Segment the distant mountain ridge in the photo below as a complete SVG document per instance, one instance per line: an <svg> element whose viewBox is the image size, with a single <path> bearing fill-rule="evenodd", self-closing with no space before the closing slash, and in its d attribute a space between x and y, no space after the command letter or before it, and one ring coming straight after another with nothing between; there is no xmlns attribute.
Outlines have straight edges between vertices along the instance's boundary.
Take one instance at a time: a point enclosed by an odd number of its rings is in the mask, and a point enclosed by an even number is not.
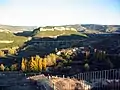
<svg viewBox="0 0 120 90"><path fill-rule="evenodd" d="M59 27L64 28L62 27L67 28L73 28L80 32L87 33L109 33L116 32L120 31L120 25L106 25L92 24L74 24L72 25L68 25L54 26L46 26L43 28L51 27L51 28L55 27ZM38 28L42 28L44 27L40 27ZM37 29L36 29L36 30L40 31Z"/></svg>
<svg viewBox="0 0 120 90"><path fill-rule="evenodd" d="M86 33L102 33L115 32L120 30L120 25L106 25L92 24L76 24L74 25L63 25L66 26L73 27L77 29L78 31Z"/></svg>
<svg viewBox="0 0 120 90"><path fill-rule="evenodd" d="M85 33L109 33L116 32L120 32L120 25L106 25L92 24L75 24L71 25L66 25L52 26L46 26L43 28L50 27L48 28L58 27L56 28L60 27L63 28L61 27L69 28L73 28L80 32ZM38 26L18 26L4 25L0 24L0 31L8 31L16 33L18 32L27 31L31 31L39 29L36 27ZM38 28L42 28L44 27L40 27Z"/></svg>
<svg viewBox="0 0 120 90"><path fill-rule="evenodd" d="M3 31L7 32L11 32L15 33L25 31L31 31L37 27L35 26L17 26L5 25L0 24L0 31L2 32Z"/></svg>

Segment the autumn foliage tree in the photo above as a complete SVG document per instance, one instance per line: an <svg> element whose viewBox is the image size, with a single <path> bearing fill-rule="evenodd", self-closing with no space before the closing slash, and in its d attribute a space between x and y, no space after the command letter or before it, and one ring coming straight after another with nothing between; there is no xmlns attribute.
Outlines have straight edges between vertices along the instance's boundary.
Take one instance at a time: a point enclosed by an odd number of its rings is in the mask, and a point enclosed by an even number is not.
<svg viewBox="0 0 120 90"><path fill-rule="evenodd" d="M35 62L34 57L31 57L31 60L29 61L30 63L29 62L30 66L31 67L29 67L31 71L37 71L38 70L37 67L38 67L36 61Z"/></svg>
<svg viewBox="0 0 120 90"><path fill-rule="evenodd" d="M56 64L57 56L55 54L51 54L47 56L43 58L42 58L38 55L34 56L36 57L31 57L30 60L26 60L25 58L22 58L21 66L21 70L24 71L34 71L38 72L44 70L46 70L47 65L48 66L55 65Z"/></svg>
<svg viewBox="0 0 120 90"><path fill-rule="evenodd" d="M57 56L55 54L51 54L48 56L50 56L53 64L55 65L56 63Z"/></svg>
<svg viewBox="0 0 120 90"><path fill-rule="evenodd" d="M57 55L56 55L52 53L53 54L51 54L46 57L47 61L47 66L49 66L56 65Z"/></svg>
<svg viewBox="0 0 120 90"><path fill-rule="evenodd" d="M3 71L5 70L5 67L2 63L0 66L0 70Z"/></svg>
<svg viewBox="0 0 120 90"><path fill-rule="evenodd" d="M44 58L42 62L42 66L43 70L46 70L47 62L47 58Z"/></svg>
<svg viewBox="0 0 120 90"><path fill-rule="evenodd" d="M27 71L28 69L27 64L27 60L24 58L22 58L21 67L22 72L23 71Z"/></svg>
<svg viewBox="0 0 120 90"><path fill-rule="evenodd" d="M41 71L42 71L42 58L39 58L38 65L38 70Z"/></svg>
<svg viewBox="0 0 120 90"><path fill-rule="evenodd" d="M4 52L0 50L0 57L4 57L5 56Z"/></svg>
<svg viewBox="0 0 120 90"><path fill-rule="evenodd" d="M7 53L12 55L16 53L16 50L11 48L7 51L9 52Z"/></svg>
<svg viewBox="0 0 120 90"><path fill-rule="evenodd" d="M37 55L35 57L31 57L31 60L29 61L30 63L30 70L33 71L42 71L42 58Z"/></svg>
<svg viewBox="0 0 120 90"><path fill-rule="evenodd" d="M18 70L18 64L16 63L17 64L12 64L10 68L11 71L15 71Z"/></svg>
<svg viewBox="0 0 120 90"><path fill-rule="evenodd" d="M5 71L9 71L10 70L9 67L5 67Z"/></svg>

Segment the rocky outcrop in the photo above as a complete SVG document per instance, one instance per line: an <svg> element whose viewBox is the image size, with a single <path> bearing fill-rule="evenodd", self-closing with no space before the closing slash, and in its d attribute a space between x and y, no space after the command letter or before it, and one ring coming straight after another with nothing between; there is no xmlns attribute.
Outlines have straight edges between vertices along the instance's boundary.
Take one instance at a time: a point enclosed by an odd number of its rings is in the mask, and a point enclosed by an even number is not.
<svg viewBox="0 0 120 90"><path fill-rule="evenodd" d="M78 31L74 28L70 27L61 27L63 26L55 27L50 26L48 27L47 25L46 27L42 27L41 26L40 31L56 31L56 30L60 31L69 30L74 31Z"/></svg>
<svg viewBox="0 0 120 90"><path fill-rule="evenodd" d="M53 77L47 76L47 77L43 75L39 75L27 77L29 75L21 74L23 73L18 74L14 72L15 73L10 73L6 72L8 73L0 73L0 90L109 90L107 89L112 90L120 90L117 88L120 88L120 80L116 80L102 79L96 79L91 81L91 83L89 83L83 80L78 80L74 78L66 78L51 76Z"/></svg>
<svg viewBox="0 0 120 90"><path fill-rule="evenodd" d="M38 76L29 77L28 80L29 78L32 82L36 83L36 85L40 88L42 88L39 90L54 90L52 89L57 90L88 90L92 87L91 86L85 83L84 80L82 80L78 81L77 79L63 78L59 77L55 77L53 76L49 78L46 78L46 77L42 75L38 75Z"/></svg>

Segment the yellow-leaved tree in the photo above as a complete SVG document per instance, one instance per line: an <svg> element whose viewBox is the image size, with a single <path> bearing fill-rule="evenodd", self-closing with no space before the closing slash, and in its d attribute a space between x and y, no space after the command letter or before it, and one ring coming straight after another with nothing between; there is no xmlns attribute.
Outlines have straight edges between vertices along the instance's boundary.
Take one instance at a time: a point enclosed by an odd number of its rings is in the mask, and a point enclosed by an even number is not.
<svg viewBox="0 0 120 90"><path fill-rule="evenodd" d="M42 61L42 67L44 71L46 70L47 60L47 58L44 58Z"/></svg>
<svg viewBox="0 0 120 90"><path fill-rule="evenodd" d="M35 58L33 57L31 57L30 63L30 67L31 71L39 71L39 60L40 58L37 54Z"/></svg>
<svg viewBox="0 0 120 90"><path fill-rule="evenodd" d="M36 55L35 58L37 69L38 72L39 70L39 59L40 59L39 55Z"/></svg>
<svg viewBox="0 0 120 90"><path fill-rule="evenodd" d="M49 55L46 57L47 61L47 66L49 66L53 65L52 61L50 56Z"/></svg>
<svg viewBox="0 0 120 90"><path fill-rule="evenodd" d="M29 61L30 63L30 67L29 67L31 71L35 71L35 67L36 63L33 56L32 58L31 56L31 60Z"/></svg>
<svg viewBox="0 0 120 90"><path fill-rule="evenodd" d="M5 68L3 64L0 65L0 70L3 71L4 71Z"/></svg>
<svg viewBox="0 0 120 90"><path fill-rule="evenodd" d="M0 50L0 57L4 57L5 56L4 52Z"/></svg>
<svg viewBox="0 0 120 90"><path fill-rule="evenodd" d="M56 61L57 57L56 55L52 53L53 54L48 55L51 57L52 64L55 65L56 65Z"/></svg>
<svg viewBox="0 0 120 90"><path fill-rule="evenodd" d="M23 58L22 57L21 68L22 71L27 71L28 70L27 63L27 59Z"/></svg>
<svg viewBox="0 0 120 90"><path fill-rule="evenodd" d="M9 55L10 53L11 55L16 53L16 50L11 48L8 50Z"/></svg>
<svg viewBox="0 0 120 90"><path fill-rule="evenodd" d="M49 66L56 65L57 55L56 55L52 53L53 54L51 54L46 57L47 59L47 66Z"/></svg>
<svg viewBox="0 0 120 90"><path fill-rule="evenodd" d="M42 71L42 60L44 59L40 58L39 57L38 66L38 70L41 71Z"/></svg>

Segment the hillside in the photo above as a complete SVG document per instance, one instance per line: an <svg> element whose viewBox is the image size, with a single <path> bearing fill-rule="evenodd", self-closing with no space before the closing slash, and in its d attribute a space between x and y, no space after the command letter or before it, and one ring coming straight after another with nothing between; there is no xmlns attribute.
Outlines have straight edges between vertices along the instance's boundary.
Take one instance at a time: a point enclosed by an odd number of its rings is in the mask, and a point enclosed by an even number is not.
<svg viewBox="0 0 120 90"><path fill-rule="evenodd" d="M62 27L70 28L74 28L78 31L82 33L108 33L115 32L120 30L120 25L106 25L92 24L75 24L71 25L67 25L55 26L45 26L45 28L48 27L46 28L58 27L56 28L60 27L64 28ZM19 32L26 31L30 31L39 29L41 28L36 28L36 26L17 26L5 25L1 25L0 23L0 31L8 31L16 33Z"/></svg>
<svg viewBox="0 0 120 90"><path fill-rule="evenodd" d="M5 25L1 25L0 23L0 31L7 31L16 33L16 32L29 31L33 30L33 29L37 27L35 26L17 26Z"/></svg>
<svg viewBox="0 0 120 90"><path fill-rule="evenodd" d="M34 38L35 37L43 37L41 38L46 37L50 37L51 39L51 37L54 38L58 37L59 36L68 36L74 34L75 35L79 35L85 37L86 37L88 36L79 32L75 29L73 27L69 28L67 28L59 26L60 29L58 30L51 29L47 27L46 26L44 30L42 29L41 31L41 27L34 30L32 34ZM52 26L51 25L51 27L52 27ZM55 28L56 28L56 27L55 26ZM58 28L58 27L57 26L57 28ZM64 30L64 28L65 28L65 29ZM66 31L66 29L67 29L67 30Z"/></svg>
<svg viewBox="0 0 120 90"><path fill-rule="evenodd" d="M67 35L68 36L72 34L79 35L84 37L88 37L84 34L82 34L78 32L72 31L68 30L70 31L46 31L48 32L44 31L40 31L42 32L36 34L34 37L52 37L63 36Z"/></svg>
<svg viewBox="0 0 120 90"><path fill-rule="evenodd" d="M86 33L103 33L114 32L120 30L120 25L106 25L92 24L75 24L73 25L64 25L62 26L72 27L76 28L78 31Z"/></svg>
<svg viewBox="0 0 120 90"><path fill-rule="evenodd" d="M71 28L75 29L75 30L71 30L74 31L76 30L77 31L81 33L94 34L101 34L112 33L120 31L120 25L105 25L91 24L75 24L73 25L68 25L54 26L49 26L41 27L34 29L33 34L31 35L35 36L33 35L37 36L41 36L39 35L43 36L46 35L46 36L50 36L51 34L52 33L54 34L52 35L55 36L59 34L53 33L54 32L48 32L48 35L43 33L46 33L44 32L39 33L41 34L37 34L41 31L45 31L44 30L40 28L43 28L48 31L51 30L52 31L56 31L52 29L54 28L58 28L62 30L58 30L56 32L58 31L58 33L62 34L64 34L59 31L65 31L67 31L63 29L66 28L67 28L68 31L71 31L70 29ZM72 33L70 32L69 32L70 34ZM68 32L67 33L68 35Z"/></svg>
<svg viewBox="0 0 120 90"><path fill-rule="evenodd" d="M4 48L13 47L20 46L28 39L26 37L18 36L17 36L12 33L0 32L0 48Z"/></svg>

